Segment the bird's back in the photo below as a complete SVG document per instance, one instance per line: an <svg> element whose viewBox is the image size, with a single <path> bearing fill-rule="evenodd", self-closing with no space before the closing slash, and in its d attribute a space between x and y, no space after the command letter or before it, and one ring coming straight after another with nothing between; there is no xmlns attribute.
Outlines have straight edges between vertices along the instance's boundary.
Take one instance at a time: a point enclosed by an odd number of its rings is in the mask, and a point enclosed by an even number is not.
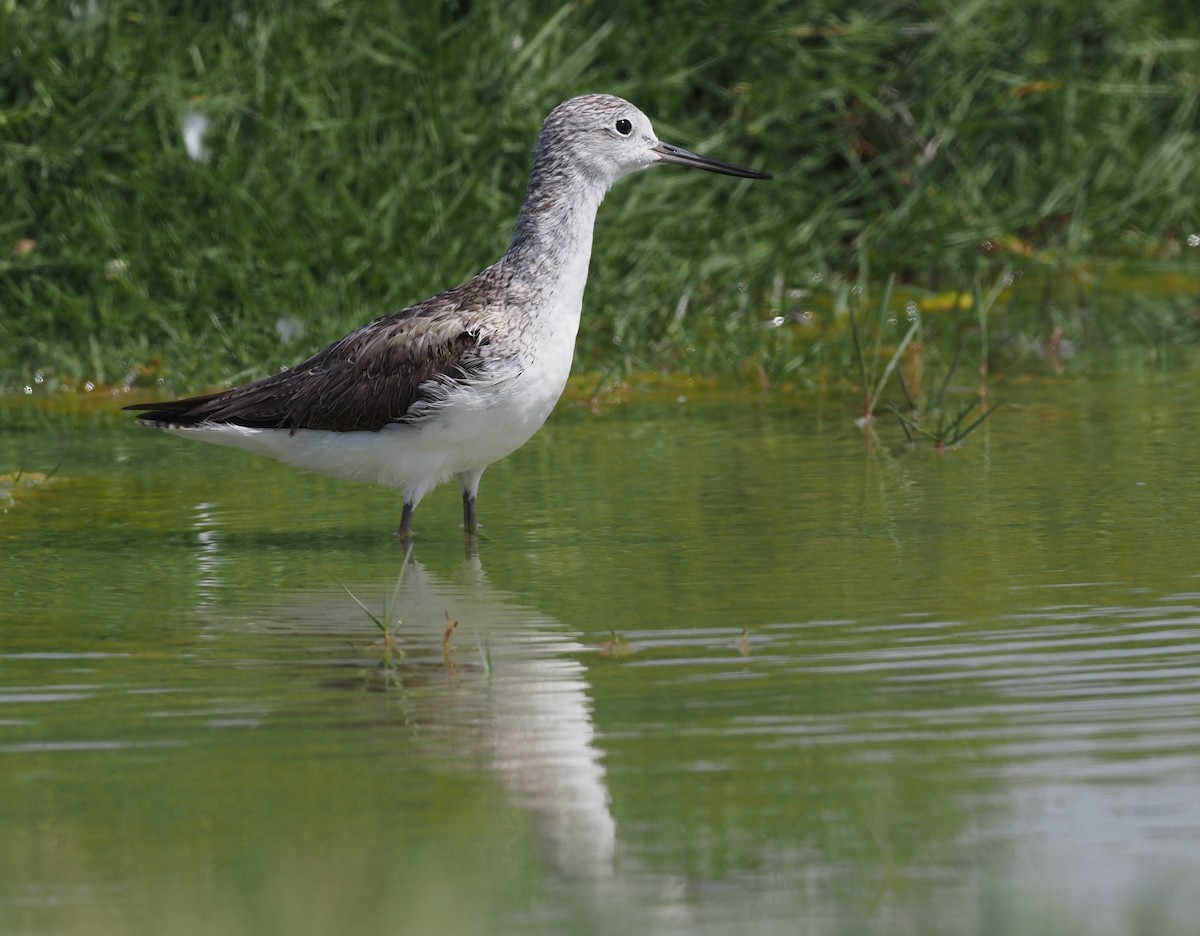
<svg viewBox="0 0 1200 936"><path fill-rule="evenodd" d="M474 378L480 370L495 332L494 313L480 298L481 276L419 304L376 318L293 367L234 389L177 400L136 404L127 408L140 411L143 423L181 428L203 424L222 424L261 429L353 431L377 431L390 424L407 421L417 404L430 401L437 386Z"/></svg>

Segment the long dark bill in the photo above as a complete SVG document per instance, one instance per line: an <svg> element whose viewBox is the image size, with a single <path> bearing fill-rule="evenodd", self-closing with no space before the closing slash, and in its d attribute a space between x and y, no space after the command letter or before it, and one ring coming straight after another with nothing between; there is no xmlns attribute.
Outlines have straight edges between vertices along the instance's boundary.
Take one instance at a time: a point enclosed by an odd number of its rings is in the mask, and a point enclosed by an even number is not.
<svg viewBox="0 0 1200 936"><path fill-rule="evenodd" d="M700 155L682 148L659 141L653 149L660 157L661 161L732 176L754 179L768 180L773 178L772 174Z"/></svg>

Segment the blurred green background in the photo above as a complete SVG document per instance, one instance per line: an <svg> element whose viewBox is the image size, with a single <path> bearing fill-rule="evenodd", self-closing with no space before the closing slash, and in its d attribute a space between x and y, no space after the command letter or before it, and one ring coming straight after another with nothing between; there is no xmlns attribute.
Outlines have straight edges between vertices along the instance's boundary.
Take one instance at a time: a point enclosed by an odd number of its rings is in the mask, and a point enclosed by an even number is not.
<svg viewBox="0 0 1200 936"><path fill-rule="evenodd" d="M915 301L927 314L923 342L952 344L977 325L972 290L1011 284L997 304L992 343L972 353L1019 359L1063 335L1079 347L1194 343L1200 298L1200 6L1162 1L1076 2L706 3L324 2L293 5L7 1L0 12L0 360L4 385L163 384L175 390L277 370L364 321L455 285L501 255L521 201L540 120L556 103L581 92L625 95L649 114L662 138L721 158L773 170L774 183L747 183L665 168L620 184L601 209L576 370L619 376L658 369L807 384L850 372L844 313L857 309L883 327L891 313L866 294L891 278L900 310Z"/></svg>

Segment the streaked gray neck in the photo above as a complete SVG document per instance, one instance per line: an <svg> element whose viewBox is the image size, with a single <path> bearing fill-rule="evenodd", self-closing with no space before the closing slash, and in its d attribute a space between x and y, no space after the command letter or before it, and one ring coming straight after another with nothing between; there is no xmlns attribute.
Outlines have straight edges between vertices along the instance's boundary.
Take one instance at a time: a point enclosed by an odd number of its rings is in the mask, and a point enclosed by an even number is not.
<svg viewBox="0 0 1200 936"><path fill-rule="evenodd" d="M586 175L566 158L562 151L543 139L538 144L528 190L504 262L513 275L541 291L557 291L564 278L586 279L593 229L598 208L609 186L607 180Z"/></svg>

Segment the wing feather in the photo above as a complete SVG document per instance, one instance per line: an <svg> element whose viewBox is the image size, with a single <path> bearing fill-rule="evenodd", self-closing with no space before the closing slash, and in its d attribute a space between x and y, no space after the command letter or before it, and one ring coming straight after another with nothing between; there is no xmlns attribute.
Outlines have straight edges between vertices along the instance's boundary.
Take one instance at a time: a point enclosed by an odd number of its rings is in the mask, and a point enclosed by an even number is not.
<svg viewBox="0 0 1200 936"><path fill-rule="evenodd" d="M376 431L391 423L404 420L417 402L432 399L441 382L468 379L478 371L489 336L483 330L467 328L461 288L370 322L290 369L223 392L164 402L135 404L124 408L143 412L139 420L156 425L188 426L203 423L223 423L256 428L285 429L322 429L338 431Z"/></svg>

